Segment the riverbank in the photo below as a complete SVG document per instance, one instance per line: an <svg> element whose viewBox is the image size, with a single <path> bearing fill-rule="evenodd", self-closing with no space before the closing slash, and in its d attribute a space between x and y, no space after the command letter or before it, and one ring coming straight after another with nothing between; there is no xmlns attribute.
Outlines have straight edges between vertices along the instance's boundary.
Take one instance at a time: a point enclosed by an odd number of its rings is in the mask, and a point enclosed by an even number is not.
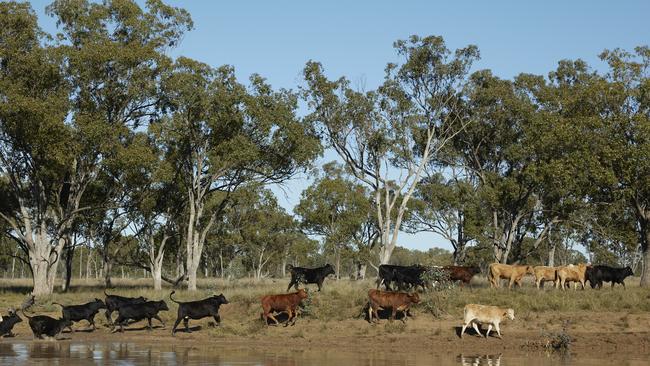
<svg viewBox="0 0 650 366"><path fill-rule="evenodd" d="M266 327L261 321L259 299L264 294L285 292L287 281L282 280L257 282L248 280L233 281L207 280L201 284L205 287L196 293L178 291L174 298L185 301L206 297L213 293L223 293L231 303L221 307L222 324L216 327L212 318L189 322L193 333L178 332L175 337L171 337L171 327L175 319L177 305L169 300L170 289L153 291L137 281L118 283L118 287L108 292L129 296L145 296L151 299L165 299L171 310L160 313L167 326L163 330L154 319L156 328L150 332L144 329L145 321L130 325L124 333L110 333L103 311L95 317L99 330L86 332L87 322L75 323L76 333L62 333L60 342L130 342L141 344L191 345L195 347L250 347L262 349L325 349L352 352L394 352L436 354L493 354L504 353L512 355L562 353L567 352L581 357L588 356L609 357L617 354L650 355L650 290L637 287L636 279L628 279L628 288L568 291L548 289L539 291L526 284L522 290L488 289L480 278L473 283L474 289L454 289L423 294L423 302L413 309L414 316L405 322L383 320L378 324L369 324L364 318L363 308L371 282L345 281L327 281L322 292L310 291L310 299L295 326ZM458 336L462 322L462 306L466 303L481 303L513 307L516 319L502 324L503 339L479 337L471 332L462 339ZM104 299L103 289L96 285L83 286L78 284L72 292L38 299L31 312L59 317L61 311L52 301L68 304L90 301L96 297ZM24 295L5 283L0 289L0 310L20 304ZM49 341L34 341L26 319L14 328L15 338L4 338L1 342L53 342Z"/></svg>

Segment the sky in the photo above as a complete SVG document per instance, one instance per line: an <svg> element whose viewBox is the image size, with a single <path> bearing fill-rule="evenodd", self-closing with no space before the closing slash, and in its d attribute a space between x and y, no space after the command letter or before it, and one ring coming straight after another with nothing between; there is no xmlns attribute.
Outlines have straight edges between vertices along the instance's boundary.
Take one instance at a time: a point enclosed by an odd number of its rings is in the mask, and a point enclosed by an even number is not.
<svg viewBox="0 0 650 366"><path fill-rule="evenodd" d="M501 1L387 1L383 0L365 1L340 0L312 1L265 0L251 1L166 0L167 4L182 7L189 11L194 21L195 29L186 34L180 46L170 52L173 57L184 55L215 66L226 64L235 66L238 78L245 80L253 73L261 74L276 88L296 89L301 83L301 71L308 60L321 61L328 76L334 78L345 75L357 87L369 90L376 88L383 80L385 63L399 61L392 46L394 41L416 34L421 36L434 35L442 36L451 50L473 44L479 47L481 59L472 70L488 69L501 78L511 78L522 72L544 75L555 68L559 60L582 58L596 70L605 70L597 55L605 49L620 48L630 50L637 46L650 44L650 0L616 1L589 0ZM281 203L289 212L299 200L301 191L310 183L308 177L300 176L284 185L282 189L273 187ZM450 245L438 236L424 233L413 235L402 233L398 243L405 247L424 250L435 246L450 249ZM56 31L54 20L44 15L44 8L51 2L38 0L31 3L44 30L51 33ZM335 154L327 152L318 164L337 159Z"/></svg>

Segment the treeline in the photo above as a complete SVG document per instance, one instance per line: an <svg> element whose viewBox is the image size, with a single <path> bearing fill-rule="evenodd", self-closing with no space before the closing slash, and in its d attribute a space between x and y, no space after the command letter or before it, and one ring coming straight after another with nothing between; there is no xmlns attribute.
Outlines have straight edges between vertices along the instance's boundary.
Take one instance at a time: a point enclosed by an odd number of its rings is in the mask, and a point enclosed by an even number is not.
<svg viewBox="0 0 650 366"><path fill-rule="evenodd" d="M564 263L580 260L641 266L642 286L650 282L650 211L650 48L604 51L600 56L609 68L602 74L580 60L563 60L546 76L521 74L510 81L496 77L488 70L471 70L480 53L475 45L450 51L441 37L414 37L394 44L401 62L387 65L384 82L374 91L357 91L346 78L329 79L320 63L307 62L297 91L272 88L260 74L239 82L232 66L215 67L184 57L172 59L167 54L194 25L188 12L151 0L143 8L131 0L94 2L57 0L45 12L57 20L58 34L43 33L29 3L0 2L0 226L5 234L2 241L3 267L21 260L30 270L36 294L52 293L57 273L62 271L66 290L85 249L96 257L108 287L115 268L134 268L151 274L156 289L165 281L195 289L197 276L282 276L287 265L335 264L338 276L363 277L368 269L390 261L428 264L509 262ZM309 172L316 178L292 213L284 211L268 187ZM400 231L437 233L452 245L454 253L405 251L397 246ZM314 162L326 148L338 154L340 160L315 169ZM309 107L307 116L299 116L297 112L301 99Z"/></svg>

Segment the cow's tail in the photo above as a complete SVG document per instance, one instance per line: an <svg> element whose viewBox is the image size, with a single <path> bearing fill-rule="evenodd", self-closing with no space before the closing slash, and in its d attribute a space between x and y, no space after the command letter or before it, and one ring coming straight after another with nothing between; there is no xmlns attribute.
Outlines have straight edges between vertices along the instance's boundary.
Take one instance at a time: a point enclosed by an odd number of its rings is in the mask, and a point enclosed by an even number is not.
<svg viewBox="0 0 650 366"><path fill-rule="evenodd" d="M175 290L173 290L170 294L169 296L171 300L172 301L178 304L179 304L181 303L173 299L172 295L175 294Z"/></svg>
<svg viewBox="0 0 650 366"><path fill-rule="evenodd" d="M103 291L106 297L107 296L108 297L109 295L110 297L110 295L106 293L106 287Z"/></svg>

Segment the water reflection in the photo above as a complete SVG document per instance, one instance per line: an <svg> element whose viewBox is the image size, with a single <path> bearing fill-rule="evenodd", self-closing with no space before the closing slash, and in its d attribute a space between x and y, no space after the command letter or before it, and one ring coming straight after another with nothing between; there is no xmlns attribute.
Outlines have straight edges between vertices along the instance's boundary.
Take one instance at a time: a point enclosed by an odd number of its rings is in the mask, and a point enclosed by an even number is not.
<svg viewBox="0 0 650 366"><path fill-rule="evenodd" d="M462 354L457 357L458 361L460 361L460 365L465 366L501 366L501 360L502 354L495 355L473 356L465 356Z"/></svg>
<svg viewBox="0 0 650 366"><path fill-rule="evenodd" d="M580 359L569 357L561 357L551 354L539 354L511 357L506 355L436 354L424 350L420 352L394 352L388 349L384 352L317 348L313 349L293 350L216 345L194 345L190 343L168 344L143 344L118 342L90 343L63 341L34 341L20 343L0 342L0 365L179 365L244 365L277 366L313 365L317 366L346 365L386 366L454 365L471 366L505 366L525 364L529 366L564 365L621 365L634 366L647 364L647 360L633 359Z"/></svg>

